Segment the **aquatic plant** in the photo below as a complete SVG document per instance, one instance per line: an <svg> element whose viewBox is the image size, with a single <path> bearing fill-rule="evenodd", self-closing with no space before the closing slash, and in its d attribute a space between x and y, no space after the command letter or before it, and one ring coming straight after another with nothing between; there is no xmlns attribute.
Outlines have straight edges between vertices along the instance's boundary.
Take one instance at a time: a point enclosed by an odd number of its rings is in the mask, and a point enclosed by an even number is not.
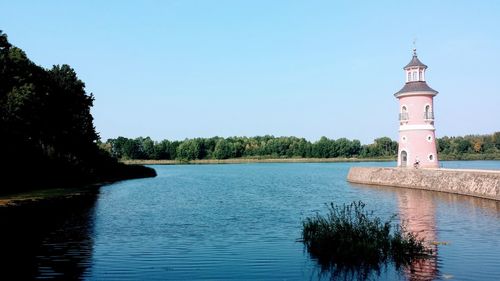
<svg viewBox="0 0 500 281"><path fill-rule="evenodd" d="M385 221L378 217L374 216L373 211L366 211L364 202L356 201L349 204L337 205L331 202L328 206L328 213L324 215L317 214L312 217L306 218L303 222L302 240L311 256L316 259L323 269L328 270L334 275L340 275L344 276L357 274L356 279L365 279L373 272L379 272L381 266L392 261L398 267L409 264L416 258L424 258L431 254L431 250L425 247L424 242L406 229L404 225L391 223L396 215L392 216Z"/></svg>

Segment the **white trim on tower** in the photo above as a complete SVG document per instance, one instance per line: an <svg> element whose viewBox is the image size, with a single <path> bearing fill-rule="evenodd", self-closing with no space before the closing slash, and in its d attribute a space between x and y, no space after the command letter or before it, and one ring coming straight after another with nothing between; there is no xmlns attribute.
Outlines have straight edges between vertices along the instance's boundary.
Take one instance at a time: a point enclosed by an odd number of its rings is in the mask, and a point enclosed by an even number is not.
<svg viewBox="0 0 500 281"><path fill-rule="evenodd" d="M404 124L406 125L400 125L399 131L402 132L400 131L418 130L430 130L434 131L435 129L436 128L432 125L428 124L408 125Z"/></svg>

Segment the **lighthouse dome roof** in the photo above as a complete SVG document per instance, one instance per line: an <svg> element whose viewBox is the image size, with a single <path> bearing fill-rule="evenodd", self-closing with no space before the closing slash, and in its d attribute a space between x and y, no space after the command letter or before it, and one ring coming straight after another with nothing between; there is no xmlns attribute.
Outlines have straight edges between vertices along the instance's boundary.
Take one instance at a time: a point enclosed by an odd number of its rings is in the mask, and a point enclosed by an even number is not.
<svg viewBox="0 0 500 281"><path fill-rule="evenodd" d="M427 85L428 84L424 81L415 81L411 82L407 82L402 89L398 91L395 95L396 97L402 94L413 92L430 92L434 94L437 94L438 92Z"/></svg>
<svg viewBox="0 0 500 281"><path fill-rule="evenodd" d="M428 66L424 64L418 59L415 48L414 51L413 56L411 60L404 68L405 69L412 67L421 67L426 69L427 67Z"/></svg>

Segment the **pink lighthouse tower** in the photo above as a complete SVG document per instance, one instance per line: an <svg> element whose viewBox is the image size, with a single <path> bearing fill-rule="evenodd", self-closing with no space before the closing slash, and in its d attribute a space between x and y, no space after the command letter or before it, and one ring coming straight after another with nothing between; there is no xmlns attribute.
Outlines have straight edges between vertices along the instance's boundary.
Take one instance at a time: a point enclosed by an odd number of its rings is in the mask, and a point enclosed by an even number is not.
<svg viewBox="0 0 500 281"><path fill-rule="evenodd" d="M425 80L425 72L428 67L419 60L414 48L412 60L404 67L406 82L403 88L393 95L399 100L399 120L400 124L399 131L398 167L406 167L439 168L436 145L434 121L433 98L439 93L428 86Z"/></svg>

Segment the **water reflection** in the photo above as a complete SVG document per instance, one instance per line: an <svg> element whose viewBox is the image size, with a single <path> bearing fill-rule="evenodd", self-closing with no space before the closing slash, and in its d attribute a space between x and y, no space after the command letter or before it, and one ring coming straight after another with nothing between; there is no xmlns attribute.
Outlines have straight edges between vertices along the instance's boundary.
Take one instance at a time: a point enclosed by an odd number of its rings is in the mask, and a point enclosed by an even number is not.
<svg viewBox="0 0 500 281"><path fill-rule="evenodd" d="M403 268L408 280L422 281L433 280L438 277L437 258L437 242L435 210L436 208L433 198L429 196L428 191L404 189L397 192L399 211L401 221L407 228L407 230L415 234L417 238L426 241L426 246L432 250L432 255L429 257L415 259L408 265Z"/></svg>
<svg viewBox="0 0 500 281"><path fill-rule="evenodd" d="M77 280L82 279L85 272L90 265L93 245L92 239L94 208L97 194L97 190L82 195L65 198L52 199L40 202L24 202L18 206L0 207L0 220L1 224L0 239L0 279L7 280L45 279L56 280Z"/></svg>
<svg viewBox="0 0 500 281"><path fill-rule="evenodd" d="M442 262L440 259L439 247L453 247L451 246L445 246L449 241L440 241L438 236L437 225L437 205L441 205L441 213L445 208L451 215L446 217L447 227L442 226L441 232L445 228L449 228L456 232L463 233L462 220L471 216L485 218L483 217L500 218L500 202L491 200L449 193L438 192L414 189L376 186L368 186L352 184L351 186L363 189L369 189L389 193L395 195L401 222L405 222L409 231L416 233L420 239L422 238L429 242L427 246L432 249L434 253L430 258L416 260L410 265L403 268L404 275L405 279L412 280L437 280L441 278L452 278L453 275L447 274L440 272L440 266ZM461 251L468 252L460 255L472 255L470 258L478 251L478 244L471 250L468 244L456 239L452 244L461 244ZM471 271L475 269L474 265L470 264L467 269L462 268L462 273ZM490 267L491 260L484 260L481 266L486 267ZM453 263L453 257L447 256L448 263ZM446 248L448 252L457 250L450 248ZM455 217L456 213L460 214L464 217ZM456 273L461 271L455 269ZM461 227L458 230L455 226ZM488 231L488 228L481 231ZM482 271L478 271L479 276ZM495 225L491 228L495 229Z"/></svg>

